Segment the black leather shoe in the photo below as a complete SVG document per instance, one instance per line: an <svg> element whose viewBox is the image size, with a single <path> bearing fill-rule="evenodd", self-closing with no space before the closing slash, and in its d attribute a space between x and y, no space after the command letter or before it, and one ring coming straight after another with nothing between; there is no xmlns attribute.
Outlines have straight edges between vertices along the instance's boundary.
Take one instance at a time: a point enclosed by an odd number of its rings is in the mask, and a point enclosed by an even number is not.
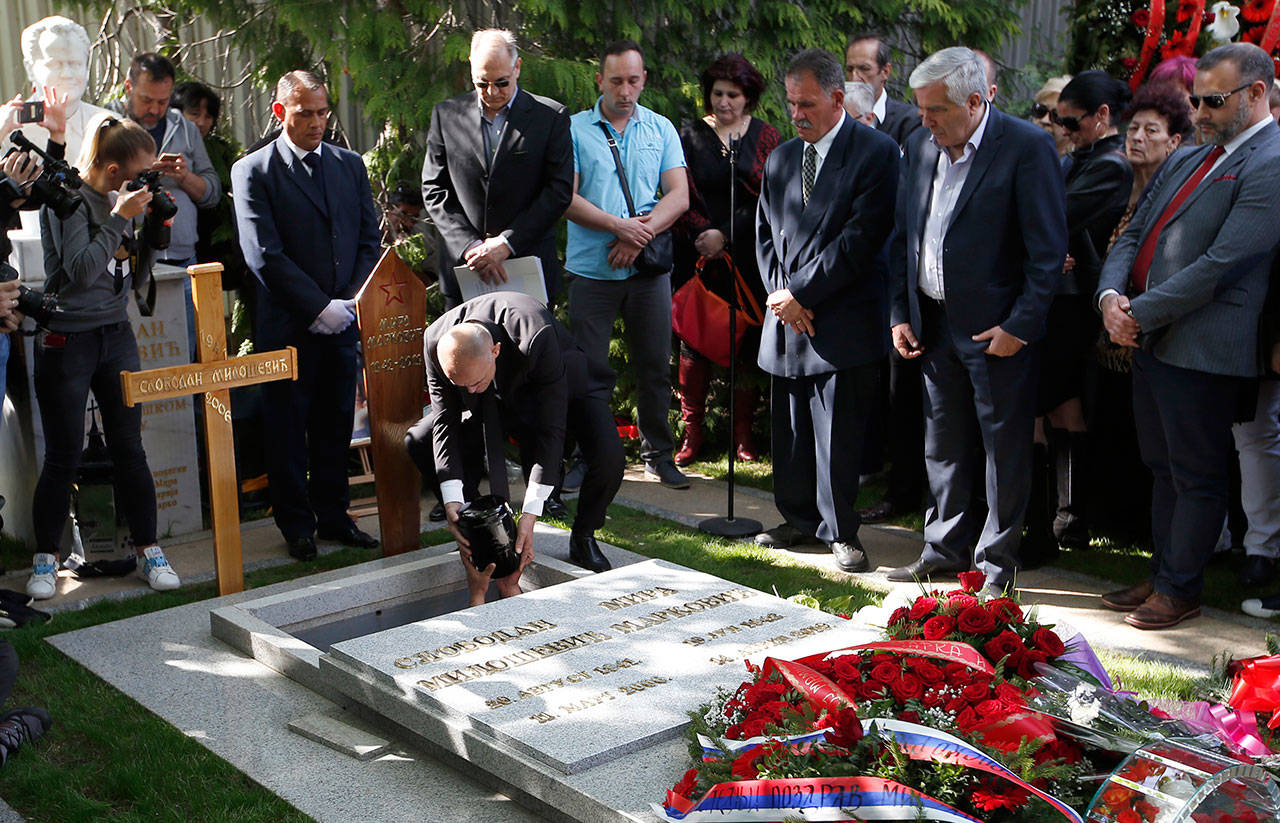
<svg viewBox="0 0 1280 823"><path fill-rule="evenodd" d="M884 522L892 518L896 512L895 506L887 500L882 501L865 509L860 510L859 515L863 523L874 524Z"/></svg>
<svg viewBox="0 0 1280 823"><path fill-rule="evenodd" d="M310 537L306 537L287 541L288 552L290 556L296 559L304 561L314 560L317 556L317 550L314 538Z"/></svg>
<svg viewBox="0 0 1280 823"><path fill-rule="evenodd" d="M816 542L816 537L805 533L788 523L783 523L774 528L757 534L754 541L759 545L770 548L789 548L799 545Z"/></svg>
<svg viewBox="0 0 1280 823"><path fill-rule="evenodd" d="M843 571L851 573L860 573L869 571L871 567L865 552L861 546L854 542L844 541L833 541L829 545L838 567Z"/></svg>
<svg viewBox="0 0 1280 823"><path fill-rule="evenodd" d="M968 565L962 568L931 562L920 558L907 566L893 569L887 575L887 579L892 582L911 582L917 580L923 580L933 577L953 577L961 572L969 570Z"/></svg>
<svg viewBox="0 0 1280 823"><path fill-rule="evenodd" d="M442 503L437 502L428 514L429 522L438 523L446 521L446 512Z"/></svg>
<svg viewBox="0 0 1280 823"><path fill-rule="evenodd" d="M1239 582L1245 587L1256 588L1268 585L1276 577L1276 561L1272 558L1255 555L1248 555L1238 573Z"/></svg>
<svg viewBox="0 0 1280 823"><path fill-rule="evenodd" d="M545 501L543 511L543 516L560 520L565 520L569 519L569 513L566 504L558 497L550 497Z"/></svg>
<svg viewBox="0 0 1280 823"><path fill-rule="evenodd" d="M607 571L612 568L610 562L603 554L593 535L583 535L571 534L569 559L572 563L597 573Z"/></svg>
<svg viewBox="0 0 1280 823"><path fill-rule="evenodd" d="M689 489L690 481L676 466L671 459L656 463L647 463L645 467L645 474L650 477L656 478L663 486L674 489Z"/></svg>
<svg viewBox="0 0 1280 823"><path fill-rule="evenodd" d="M345 546L367 549L377 548L380 544L379 540L371 535L360 530L353 525L350 530L343 532L318 532L317 536L321 539L340 543Z"/></svg>

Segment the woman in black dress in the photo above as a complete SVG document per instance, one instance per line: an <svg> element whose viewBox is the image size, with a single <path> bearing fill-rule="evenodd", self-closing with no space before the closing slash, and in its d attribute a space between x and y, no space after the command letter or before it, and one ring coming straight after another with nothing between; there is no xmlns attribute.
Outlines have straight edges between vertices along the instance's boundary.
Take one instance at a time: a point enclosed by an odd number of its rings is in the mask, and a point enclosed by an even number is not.
<svg viewBox="0 0 1280 823"><path fill-rule="evenodd" d="M760 72L741 54L728 54L715 61L701 76L705 117L685 124L680 131L690 182L690 209L675 226L675 289L693 277L699 256L709 260L700 275L711 290L728 301L732 293L735 278L721 255L727 250L761 305L765 296L754 253L754 222L765 160L781 140L778 130L751 115L765 86ZM674 461L683 467L696 459L705 437L703 423L712 362L681 340L679 364L679 388L685 434ZM734 393L735 426L733 446L739 459L751 461L758 457L750 434L760 390L748 374ZM748 334L739 350L739 367L755 363L759 334ZM729 140L738 139L734 211L730 212ZM737 247L729 248L731 229Z"/></svg>
<svg viewBox="0 0 1280 823"><path fill-rule="evenodd" d="M1084 405L1086 367L1092 360L1092 348L1101 322L1092 302L1110 236L1127 208L1134 174L1125 152L1124 136L1119 132L1120 115L1131 98L1127 85L1101 71L1091 70L1076 75L1062 90L1051 119L1066 130L1075 150L1063 159L1067 198L1068 258L1060 288L1049 309L1043 346L1037 422L1036 479L1048 480L1045 458L1051 463L1056 484L1056 505L1048 505L1050 482L1033 489L1032 506L1028 513L1028 538L1023 545L1023 567L1033 567L1055 555L1059 545L1077 548L1088 547L1089 532L1083 509L1086 424ZM1056 510L1051 529L1047 528L1048 513Z"/></svg>

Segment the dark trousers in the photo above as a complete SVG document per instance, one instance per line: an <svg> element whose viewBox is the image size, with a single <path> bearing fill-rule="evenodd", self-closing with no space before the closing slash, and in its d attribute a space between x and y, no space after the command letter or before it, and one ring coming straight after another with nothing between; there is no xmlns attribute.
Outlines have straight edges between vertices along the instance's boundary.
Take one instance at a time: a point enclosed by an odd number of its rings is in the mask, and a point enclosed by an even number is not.
<svg viewBox="0 0 1280 823"><path fill-rule="evenodd" d="M113 468L114 499L123 514L135 545L142 547L156 543L156 501L154 483L141 440L141 406L125 407L119 372L141 369L135 336L127 320L89 331L67 334L65 345L50 345L47 339L36 348L34 380L45 440L45 458L32 502L37 552L59 555L59 542L70 507L70 497L84 448L86 401L91 389L96 399Z"/></svg>
<svg viewBox="0 0 1280 823"><path fill-rule="evenodd" d="M1009 358L985 354L986 343L955 340L943 305L921 296L924 354L922 358L925 430L924 450L929 488L929 505L924 524L925 547L922 556L927 562L953 567L964 567L971 561L994 585L1007 585L1018 568L1018 547L1029 500L1038 358L1036 344L1025 346Z"/></svg>
<svg viewBox="0 0 1280 823"><path fill-rule="evenodd" d="M919 358L907 360L894 351L890 353L889 372L889 406L887 452L890 468L885 498L898 511L914 511L919 508L925 487L923 385Z"/></svg>
<svg viewBox="0 0 1280 823"><path fill-rule="evenodd" d="M1179 599L1199 600L1203 586L1203 568L1212 555L1226 515L1229 483L1229 465L1233 458L1232 423L1239 395L1240 379L1182 368L1164 363L1141 349L1134 354L1133 377L1133 408L1142 460L1152 470L1152 576L1156 590Z"/></svg>
<svg viewBox="0 0 1280 823"><path fill-rule="evenodd" d="M630 362L635 368L637 387L637 424L641 437L641 457L648 464L671 460L674 442L668 415L671 405L671 297L670 274L654 277L634 277L618 281L599 280L578 276L571 278L569 289L569 315L574 337L588 356L602 363L608 363L609 345L616 317L622 317Z"/></svg>
<svg viewBox="0 0 1280 823"><path fill-rule="evenodd" d="M620 488L625 460L623 449L609 405L601 397L570 398L568 405L567 429L574 433L586 465L586 472L579 494L578 510L572 526L573 533L591 535L605 523L607 508ZM476 499L484 461L485 447L482 422L476 415L460 425L461 450L463 455L463 495L468 500ZM406 446L411 457L439 498L439 482L435 468L432 435L436 414L434 408L406 433ZM503 419L503 427L506 433L515 437L520 446L521 460L527 481L539 432L520 421Z"/></svg>
<svg viewBox="0 0 1280 823"><path fill-rule="evenodd" d="M298 347L298 380L263 383L263 416L270 495L275 523L287 541L312 537L315 531L346 532L352 525L347 513L349 498L347 465L352 431L357 370L355 337L306 334L291 343Z"/></svg>
<svg viewBox="0 0 1280 823"><path fill-rule="evenodd" d="M860 454L864 445L867 423L877 401L878 361L811 377L793 378L773 376L771 383L772 447L775 505L787 523L826 542L843 541L857 544L857 531L860 524L856 503L859 486Z"/></svg>

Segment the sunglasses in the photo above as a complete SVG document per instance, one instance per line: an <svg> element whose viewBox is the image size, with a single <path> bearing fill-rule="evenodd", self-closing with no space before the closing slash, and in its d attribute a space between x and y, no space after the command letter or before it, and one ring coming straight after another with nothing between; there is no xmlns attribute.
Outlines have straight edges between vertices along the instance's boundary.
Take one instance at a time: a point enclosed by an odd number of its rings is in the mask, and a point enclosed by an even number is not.
<svg viewBox="0 0 1280 823"><path fill-rule="evenodd" d="M1033 104L1031 112L1034 119L1039 119L1045 117L1050 114L1051 109L1043 103L1037 102Z"/></svg>
<svg viewBox="0 0 1280 823"><path fill-rule="evenodd" d="M511 78L504 78L494 81L474 81L474 86L481 91L487 90L491 86L500 89L508 87L511 83Z"/></svg>
<svg viewBox="0 0 1280 823"><path fill-rule="evenodd" d="M1190 103L1193 109L1199 109L1201 102L1207 107L1211 109L1219 109L1225 105L1227 98L1236 93L1249 87L1253 83L1246 83L1226 93L1215 93L1201 96L1193 94L1189 96Z"/></svg>
<svg viewBox="0 0 1280 823"><path fill-rule="evenodd" d="M1080 131L1082 119L1091 116L1092 112L1081 117L1065 117L1059 116L1056 110L1051 110L1049 114L1050 121L1070 132Z"/></svg>

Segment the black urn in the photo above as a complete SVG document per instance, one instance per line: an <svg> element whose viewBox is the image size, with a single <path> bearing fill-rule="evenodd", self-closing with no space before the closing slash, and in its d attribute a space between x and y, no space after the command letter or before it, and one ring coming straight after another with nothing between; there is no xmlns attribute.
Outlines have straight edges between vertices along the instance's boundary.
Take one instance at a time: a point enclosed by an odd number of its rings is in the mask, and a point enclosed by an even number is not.
<svg viewBox="0 0 1280 823"><path fill-rule="evenodd" d="M496 495L485 495L476 499L459 511L458 528L470 544L471 560L476 569L483 570L492 562L496 567L492 575L494 579L508 576L519 567L520 557L516 550L516 526L513 511L506 500Z"/></svg>

